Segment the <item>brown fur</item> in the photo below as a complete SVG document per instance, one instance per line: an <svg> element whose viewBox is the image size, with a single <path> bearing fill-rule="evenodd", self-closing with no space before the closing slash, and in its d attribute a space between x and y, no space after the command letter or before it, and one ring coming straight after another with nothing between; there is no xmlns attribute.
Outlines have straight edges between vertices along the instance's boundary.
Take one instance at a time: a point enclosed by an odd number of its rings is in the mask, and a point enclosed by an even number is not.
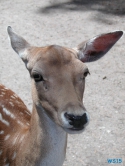
<svg viewBox="0 0 125 166"><path fill-rule="evenodd" d="M6 89L3 85L0 84L0 112L2 116L2 120L3 119L10 124L8 126L0 121L0 131L4 131L4 133L2 134L0 134L0 149L1 153L0 158L0 165L3 166L8 163L10 163L11 164L15 160L14 156L13 156L15 152L17 153L19 149L21 141L20 143L20 141L25 134L29 128L30 122L31 114L27 109L25 105L21 99L14 93L10 90ZM4 112L3 109L5 109L10 112L10 115L7 114L5 110ZM8 137L8 138L5 137L9 136ZM14 118L13 116L14 114Z"/></svg>

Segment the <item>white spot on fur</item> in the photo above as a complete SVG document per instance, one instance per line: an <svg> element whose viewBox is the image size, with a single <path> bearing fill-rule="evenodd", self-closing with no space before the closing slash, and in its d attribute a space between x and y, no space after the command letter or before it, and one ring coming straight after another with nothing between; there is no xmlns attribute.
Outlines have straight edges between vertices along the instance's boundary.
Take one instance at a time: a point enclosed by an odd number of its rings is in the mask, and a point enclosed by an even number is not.
<svg viewBox="0 0 125 166"><path fill-rule="evenodd" d="M7 115L14 119L15 119L15 118L14 114L13 114L5 108L3 108L3 110L6 114Z"/></svg>
<svg viewBox="0 0 125 166"><path fill-rule="evenodd" d="M4 134L4 131L2 129L0 132L0 135Z"/></svg>
<svg viewBox="0 0 125 166"><path fill-rule="evenodd" d="M17 101L15 102L19 105L23 104L19 101Z"/></svg>
<svg viewBox="0 0 125 166"><path fill-rule="evenodd" d="M14 145L16 143L17 137L15 137L12 143Z"/></svg>
<svg viewBox="0 0 125 166"><path fill-rule="evenodd" d="M31 114L29 111L25 110L25 114L26 112L28 115L32 115Z"/></svg>
<svg viewBox="0 0 125 166"><path fill-rule="evenodd" d="M16 98L13 94L13 96L10 97L14 99Z"/></svg>
<svg viewBox="0 0 125 166"><path fill-rule="evenodd" d="M22 142L24 138L24 135L22 135L20 139L20 142Z"/></svg>
<svg viewBox="0 0 125 166"><path fill-rule="evenodd" d="M26 124L29 126L29 125L28 121Z"/></svg>
<svg viewBox="0 0 125 166"><path fill-rule="evenodd" d="M4 108L4 105L1 105L2 108Z"/></svg>
<svg viewBox="0 0 125 166"><path fill-rule="evenodd" d="M3 151L1 149L0 151L0 155L1 155Z"/></svg>
<svg viewBox="0 0 125 166"><path fill-rule="evenodd" d="M16 157L16 154L18 153L14 152L12 158L13 161Z"/></svg>
<svg viewBox="0 0 125 166"><path fill-rule="evenodd" d="M12 106L13 106L15 105L11 102L8 103Z"/></svg>
<svg viewBox="0 0 125 166"><path fill-rule="evenodd" d="M2 91L6 91L6 89L1 89Z"/></svg>
<svg viewBox="0 0 125 166"><path fill-rule="evenodd" d="M24 113L22 112L19 113L22 115L24 115Z"/></svg>
<svg viewBox="0 0 125 166"><path fill-rule="evenodd" d="M7 158L5 158L4 161L5 163L7 160Z"/></svg>
<svg viewBox="0 0 125 166"><path fill-rule="evenodd" d="M8 163L4 166L9 166L11 164Z"/></svg>
<svg viewBox="0 0 125 166"><path fill-rule="evenodd" d="M24 125L21 121L17 120L17 123L20 125Z"/></svg>
<svg viewBox="0 0 125 166"><path fill-rule="evenodd" d="M4 140L8 140L10 136L11 135L7 135Z"/></svg>
<svg viewBox="0 0 125 166"><path fill-rule="evenodd" d="M15 94L12 96L15 96L17 98L19 97Z"/></svg>
<svg viewBox="0 0 125 166"><path fill-rule="evenodd" d="M8 121L4 120L1 113L0 114L0 121L6 125L9 126L10 124Z"/></svg>

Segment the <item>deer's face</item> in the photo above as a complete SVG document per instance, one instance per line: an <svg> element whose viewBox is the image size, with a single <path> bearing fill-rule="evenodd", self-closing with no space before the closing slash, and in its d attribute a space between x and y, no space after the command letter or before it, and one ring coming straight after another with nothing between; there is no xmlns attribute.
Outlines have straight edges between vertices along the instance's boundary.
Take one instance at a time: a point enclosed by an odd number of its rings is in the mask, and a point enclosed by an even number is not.
<svg viewBox="0 0 125 166"><path fill-rule="evenodd" d="M91 62L97 60L107 53L110 49L119 39L123 33L122 31L117 31L97 36L87 41L80 44L74 49L69 49L64 47L58 46L41 47L41 48L31 46L27 41L13 32L11 27L8 27L8 33L10 37L12 47L18 54L25 63L28 70L29 70L32 80L32 91L34 104L43 108L45 111L53 121L64 128L67 132L71 133L75 133L75 131L82 131L88 122L88 116L85 109L83 105L83 96L85 84L85 78L89 72L87 68L84 63L87 62Z"/></svg>
<svg viewBox="0 0 125 166"><path fill-rule="evenodd" d="M88 116L85 109L83 105L83 96L85 84L85 78L89 72L85 64L80 61L77 57L76 52L71 49L70 50L59 46L51 46L43 48L33 48L30 52L30 56L29 60L27 64L27 68L29 69L32 80L33 88L33 97L37 104L38 105L43 107L43 108L49 116L51 118L59 125L69 132L79 131L83 130L88 122Z"/></svg>

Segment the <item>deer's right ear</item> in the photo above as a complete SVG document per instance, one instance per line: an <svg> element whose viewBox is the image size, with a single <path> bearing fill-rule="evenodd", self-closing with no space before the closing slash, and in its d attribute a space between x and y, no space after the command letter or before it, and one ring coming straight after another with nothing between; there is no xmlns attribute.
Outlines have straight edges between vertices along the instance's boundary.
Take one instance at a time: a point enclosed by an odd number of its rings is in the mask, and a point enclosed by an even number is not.
<svg viewBox="0 0 125 166"><path fill-rule="evenodd" d="M7 29L8 32L11 44L11 45L14 50L20 57L24 62L26 62L28 57L27 58L28 54L27 52L28 48L30 48L31 47L29 43L24 39L20 36L18 35L14 32L13 31L11 27L9 25Z"/></svg>

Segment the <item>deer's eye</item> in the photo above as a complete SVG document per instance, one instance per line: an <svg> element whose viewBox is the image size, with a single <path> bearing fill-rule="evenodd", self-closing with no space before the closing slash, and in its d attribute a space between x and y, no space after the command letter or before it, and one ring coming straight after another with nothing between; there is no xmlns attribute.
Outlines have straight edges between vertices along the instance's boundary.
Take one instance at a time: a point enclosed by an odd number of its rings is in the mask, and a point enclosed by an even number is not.
<svg viewBox="0 0 125 166"><path fill-rule="evenodd" d="M89 70L88 70L84 72L84 77L87 77L88 74L90 74Z"/></svg>
<svg viewBox="0 0 125 166"><path fill-rule="evenodd" d="M33 77L36 83L37 82L44 81L43 77L41 76L43 75L38 74L34 73L36 74L33 74Z"/></svg>

